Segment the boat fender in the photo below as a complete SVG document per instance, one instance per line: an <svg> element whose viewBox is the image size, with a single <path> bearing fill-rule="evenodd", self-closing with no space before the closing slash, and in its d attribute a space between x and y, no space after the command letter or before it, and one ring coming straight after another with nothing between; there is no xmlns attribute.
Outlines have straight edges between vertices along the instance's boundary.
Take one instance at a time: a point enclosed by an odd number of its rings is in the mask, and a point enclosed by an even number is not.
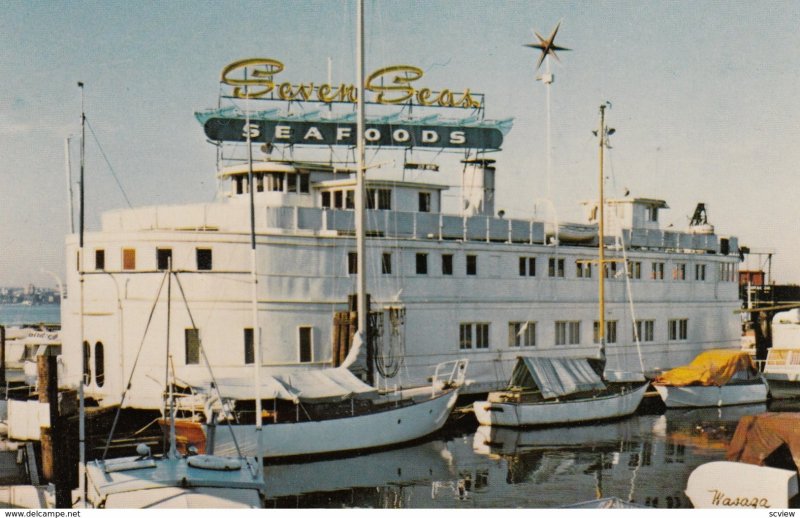
<svg viewBox="0 0 800 518"><path fill-rule="evenodd" d="M238 459L222 457L211 455L196 455L188 458L187 462L189 466L200 469L223 471L233 471L241 469L242 464L240 460Z"/></svg>

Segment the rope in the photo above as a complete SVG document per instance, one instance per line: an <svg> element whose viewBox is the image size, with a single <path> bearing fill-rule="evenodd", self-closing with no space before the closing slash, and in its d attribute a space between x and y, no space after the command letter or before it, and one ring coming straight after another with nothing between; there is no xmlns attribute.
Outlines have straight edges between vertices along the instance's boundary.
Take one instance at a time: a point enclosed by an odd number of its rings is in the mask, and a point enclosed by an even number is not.
<svg viewBox="0 0 800 518"><path fill-rule="evenodd" d="M222 402L223 400L219 390L218 384L215 377L201 340L198 335L199 350L212 381L211 388L220 400L224 412L225 405ZM183 288L179 278L177 272L174 272L175 278L192 327L196 329L195 321L189 308L187 299ZM243 457L238 441L232 427L230 420L226 419L226 424L229 430L238 456ZM245 459L248 466L252 470L249 459Z"/></svg>
<svg viewBox="0 0 800 518"><path fill-rule="evenodd" d="M133 207L115 171L101 145L91 125L86 118L86 122L102 156L106 163L114 179L120 190L123 197L129 208L133 208Z"/></svg>
<svg viewBox="0 0 800 518"><path fill-rule="evenodd" d="M163 277L149 315L145 329L127 382L126 387L121 396L120 404L115 416L103 453L102 460L105 460L122 408L127 395L131 387L131 382L141 354L146 336L154 314L155 308L157 304L166 279L168 272Z"/></svg>

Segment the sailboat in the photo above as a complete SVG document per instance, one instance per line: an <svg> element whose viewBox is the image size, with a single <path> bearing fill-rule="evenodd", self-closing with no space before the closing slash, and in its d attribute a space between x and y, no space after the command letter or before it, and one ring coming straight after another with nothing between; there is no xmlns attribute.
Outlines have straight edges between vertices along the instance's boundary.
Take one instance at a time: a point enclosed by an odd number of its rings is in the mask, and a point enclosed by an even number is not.
<svg viewBox="0 0 800 518"><path fill-rule="evenodd" d="M78 506L98 508L261 508L264 500L265 483L261 459L243 457L239 452L235 457L202 455L192 450L183 455L178 453L175 423L174 370L170 381L170 325L172 268L170 260L152 308L154 312L165 280L167 282L166 307L166 332L165 385L168 394L164 410L170 424L168 438L162 455L154 455L146 444L139 444L136 449L137 456L110 459L106 457L120 415L121 405L115 417L102 458L86 462L85 406L84 386L88 381L84 378L78 383L79 407L79 470ZM84 181L85 131L86 117L83 108L83 82L78 82L82 93L81 126L79 260L79 275L84 279ZM81 343L86 344L83 338L84 306L83 282L81 282L80 301ZM134 364L122 401L130 388L135 368ZM85 374L87 356L84 355L82 369Z"/></svg>
<svg viewBox="0 0 800 518"><path fill-rule="evenodd" d="M165 379L168 394L165 412L168 416L168 440L163 455L153 455L147 444L138 444L137 456L112 459L106 459L107 445L102 458L84 464L86 487L85 502L95 508L261 508L266 487L262 462L259 458L246 457L237 452L236 456L219 456L199 454L192 449L180 454L177 448L175 397L173 393L175 382L173 369L172 379ZM165 275L167 279L167 333L166 346L167 366L171 363L169 340L170 307L172 271L169 267ZM114 431L112 426L109 442Z"/></svg>
<svg viewBox="0 0 800 518"><path fill-rule="evenodd" d="M609 130L605 125L605 104L600 107L600 125L599 138L600 156L598 248L599 252L599 318L598 331L600 347L600 359L551 357L519 357L511 376L508 386L504 391L490 392L487 400L474 402L473 408L479 424L518 427L563 424L618 418L633 414L640 404L649 383L641 382L607 383L603 378L602 373L605 367L605 324L604 291L605 264L612 261L605 259L604 230L604 178L603 173L604 151Z"/></svg>
<svg viewBox="0 0 800 518"><path fill-rule="evenodd" d="M358 1L357 67L359 91L357 101L357 156L355 206L356 210L357 300L358 327L351 349L340 367L310 371L285 369L273 372L261 367L260 342L256 294L256 258L253 189L250 190L251 225L252 295L256 392L234 380L219 379L212 383L193 387L205 399L201 421L183 421L179 425L194 432L194 448L225 455L233 453L237 444L245 454L261 456L266 459L360 451L405 443L434 433L444 425L455 405L460 387L464 385L468 360L455 360L438 364L431 378L431 385L383 392L357 378L348 368L357 360L361 344L366 343L368 310L365 276L365 189L364 84L363 1ZM210 391L219 388L234 401L213 401ZM252 142L247 134L249 179L252 186ZM262 410L262 399L272 404L272 409Z"/></svg>

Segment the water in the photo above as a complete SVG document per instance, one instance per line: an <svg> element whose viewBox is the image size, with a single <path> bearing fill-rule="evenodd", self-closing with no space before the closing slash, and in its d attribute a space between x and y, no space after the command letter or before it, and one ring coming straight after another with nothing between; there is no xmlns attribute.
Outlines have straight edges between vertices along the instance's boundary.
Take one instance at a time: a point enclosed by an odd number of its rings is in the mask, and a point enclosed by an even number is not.
<svg viewBox="0 0 800 518"><path fill-rule="evenodd" d="M471 418L464 418L431 440L408 447L354 457L297 464L266 465L269 506L284 508L342 508L353 507L388 508L553 508L603 497L614 496L654 508L684 508L692 506L684 494L688 476L696 466L714 460L722 460L740 417L765 411L766 404L715 409L671 410L659 413L640 413L624 420L601 424L520 431L477 426Z"/></svg>
<svg viewBox="0 0 800 518"><path fill-rule="evenodd" d="M27 305L17 304L0 304L0 325L14 325L44 323L51 324L56 324L60 323L60 304Z"/></svg>

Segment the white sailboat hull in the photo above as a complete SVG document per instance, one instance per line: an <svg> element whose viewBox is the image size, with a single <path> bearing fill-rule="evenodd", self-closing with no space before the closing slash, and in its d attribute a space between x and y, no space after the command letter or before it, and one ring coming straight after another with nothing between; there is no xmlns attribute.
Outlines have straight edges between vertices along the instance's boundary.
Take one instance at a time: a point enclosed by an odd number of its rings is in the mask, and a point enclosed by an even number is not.
<svg viewBox="0 0 800 518"><path fill-rule="evenodd" d="M454 407L459 391L455 389L432 398L407 406L365 415L326 420L301 422L265 424L262 428L260 442L254 425L217 425L214 434L214 455L236 455L236 449L231 431L234 435L243 455L256 455L256 451L264 458L277 458L312 455L385 447L415 440L437 431L444 425Z"/></svg>
<svg viewBox="0 0 800 518"><path fill-rule="evenodd" d="M203 456L199 456L194 459L207 461L199 465L193 464L192 457L157 459L138 457L117 458L106 461L91 461L85 465L87 488L87 504L94 508L119 509L178 508L261 508L264 488L263 467L254 459L237 459Z"/></svg>
<svg viewBox="0 0 800 518"><path fill-rule="evenodd" d="M644 384L632 391L595 398L570 401L559 401L539 403L494 403L486 401L476 401L473 406L475 414L479 424L484 425L519 427L572 423L623 417L634 413L641 402L648 385Z"/></svg>
<svg viewBox="0 0 800 518"><path fill-rule="evenodd" d="M762 381L757 383L747 384L728 384L720 387L714 386L679 386L653 385L668 408L707 407L717 407L731 405L749 404L765 402L767 398L768 386Z"/></svg>

